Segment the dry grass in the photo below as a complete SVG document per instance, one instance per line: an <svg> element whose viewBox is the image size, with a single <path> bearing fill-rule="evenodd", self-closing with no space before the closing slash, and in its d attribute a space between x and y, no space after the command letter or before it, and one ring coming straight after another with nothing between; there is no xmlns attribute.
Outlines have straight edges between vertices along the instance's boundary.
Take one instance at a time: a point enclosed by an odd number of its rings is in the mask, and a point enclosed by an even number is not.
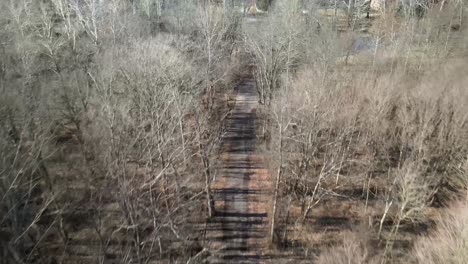
<svg viewBox="0 0 468 264"><path fill-rule="evenodd" d="M430 236L420 238L415 244L413 252L418 262L418 263L431 264L441 263L454 264L468 263L468 207L466 202L456 203L439 216L436 230L429 235Z"/></svg>
<svg viewBox="0 0 468 264"><path fill-rule="evenodd" d="M363 264L365 263L370 264L375 263L379 263L377 256L372 256L368 250L369 246L366 240L365 234L354 232L345 232L341 234L342 238L340 245L330 247L329 249L323 251L317 258L315 263L320 264Z"/></svg>

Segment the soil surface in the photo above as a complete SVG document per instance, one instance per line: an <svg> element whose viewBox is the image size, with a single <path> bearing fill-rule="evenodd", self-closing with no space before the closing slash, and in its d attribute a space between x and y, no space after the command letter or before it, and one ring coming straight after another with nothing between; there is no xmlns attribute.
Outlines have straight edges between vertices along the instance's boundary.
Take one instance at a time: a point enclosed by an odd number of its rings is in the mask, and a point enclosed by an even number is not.
<svg viewBox="0 0 468 264"><path fill-rule="evenodd" d="M238 85L235 105L230 114L226 119L225 132L222 141L222 149L219 162L221 173L217 176L212 185L214 205L214 216L208 221L207 238L211 255L207 263L269 263L269 257L265 254L268 243L268 227L269 211L271 200L271 185L269 176L263 164L263 158L256 151L256 111L258 104L258 98L253 80L247 78Z"/></svg>

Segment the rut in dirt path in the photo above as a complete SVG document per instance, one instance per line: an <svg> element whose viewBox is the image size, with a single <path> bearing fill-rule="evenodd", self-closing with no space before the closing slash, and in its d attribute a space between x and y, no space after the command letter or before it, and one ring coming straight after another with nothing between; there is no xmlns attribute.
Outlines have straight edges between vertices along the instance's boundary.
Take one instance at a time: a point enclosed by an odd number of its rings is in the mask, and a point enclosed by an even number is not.
<svg viewBox="0 0 468 264"><path fill-rule="evenodd" d="M254 80L245 80L238 87L235 106L230 115L226 120L226 132L222 140L222 152L219 163L221 172L212 185L215 213L214 217L208 221L207 229L207 239L211 253L209 263L269 263L268 258L265 254L268 241L268 205L271 200L270 189L270 180L267 172L263 165L263 159L256 151L256 110L259 103Z"/></svg>

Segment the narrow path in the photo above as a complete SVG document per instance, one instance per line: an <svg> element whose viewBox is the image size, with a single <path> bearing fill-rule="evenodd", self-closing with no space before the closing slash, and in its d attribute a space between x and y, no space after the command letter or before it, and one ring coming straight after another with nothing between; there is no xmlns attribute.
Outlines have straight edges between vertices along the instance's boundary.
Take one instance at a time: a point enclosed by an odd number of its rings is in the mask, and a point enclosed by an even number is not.
<svg viewBox="0 0 468 264"><path fill-rule="evenodd" d="M215 203L215 216L208 222L207 239L210 244L211 257L208 263L269 263L268 258L264 255L268 240L268 207L270 195L270 180L267 172L263 165L263 158L256 153L256 111L258 104L258 99L254 80L245 80L239 85L234 109L226 120L226 133L222 141L222 152L219 163L221 173L212 185L213 196Z"/></svg>

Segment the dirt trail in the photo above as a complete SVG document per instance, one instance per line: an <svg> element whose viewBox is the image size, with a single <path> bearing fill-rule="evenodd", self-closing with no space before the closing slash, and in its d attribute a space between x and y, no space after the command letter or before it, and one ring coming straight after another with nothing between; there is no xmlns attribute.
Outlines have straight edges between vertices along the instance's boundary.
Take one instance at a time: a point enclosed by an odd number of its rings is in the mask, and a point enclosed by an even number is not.
<svg viewBox="0 0 468 264"><path fill-rule="evenodd" d="M222 140L222 152L219 163L221 172L212 185L213 196L215 203L215 216L208 222L207 236L210 246L211 256L208 263L269 263L268 258L264 253L268 242L268 205L271 200L270 189L270 180L267 172L263 165L263 158L256 153L256 111L258 104L258 98L253 80L245 80L238 87L235 106L230 115L226 120L226 133Z"/></svg>

